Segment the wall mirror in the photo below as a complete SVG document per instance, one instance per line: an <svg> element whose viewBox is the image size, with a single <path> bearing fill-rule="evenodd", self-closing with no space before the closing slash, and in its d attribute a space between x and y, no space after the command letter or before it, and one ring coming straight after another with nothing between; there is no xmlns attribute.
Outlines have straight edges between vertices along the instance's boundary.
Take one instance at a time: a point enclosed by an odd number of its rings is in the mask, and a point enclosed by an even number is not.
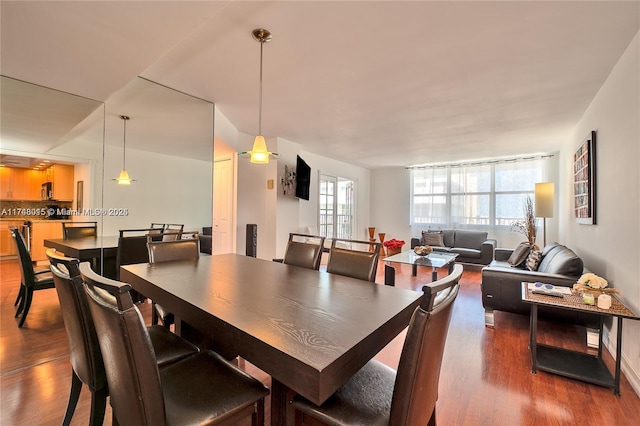
<svg viewBox="0 0 640 426"><path fill-rule="evenodd" d="M2 76L2 158L14 157L31 160L40 159L74 165L72 208L77 206L77 182L82 181L84 209L94 209L94 215L76 216L76 220L97 221L102 236L117 236L119 229L146 228L152 223L183 223L185 230L202 231L202 227L211 225L212 216L213 130L214 104L137 77L103 103L8 78ZM121 171L124 159L129 173L134 182L130 185L120 185L114 180ZM125 131L121 114L130 117Z"/></svg>

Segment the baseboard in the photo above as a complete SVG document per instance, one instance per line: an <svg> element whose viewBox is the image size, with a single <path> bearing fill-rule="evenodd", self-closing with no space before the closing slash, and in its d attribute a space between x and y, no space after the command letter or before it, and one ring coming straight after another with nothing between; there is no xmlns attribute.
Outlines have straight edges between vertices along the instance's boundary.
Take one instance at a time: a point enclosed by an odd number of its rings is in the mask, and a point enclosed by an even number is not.
<svg viewBox="0 0 640 426"><path fill-rule="evenodd" d="M634 369L632 364L629 361L627 357L625 357L624 352L622 352L621 371L629 382L636 394L640 397L640 373ZM610 338L610 333L605 329L603 336L603 343L605 347L609 350L610 354L616 354L617 350L616 339Z"/></svg>

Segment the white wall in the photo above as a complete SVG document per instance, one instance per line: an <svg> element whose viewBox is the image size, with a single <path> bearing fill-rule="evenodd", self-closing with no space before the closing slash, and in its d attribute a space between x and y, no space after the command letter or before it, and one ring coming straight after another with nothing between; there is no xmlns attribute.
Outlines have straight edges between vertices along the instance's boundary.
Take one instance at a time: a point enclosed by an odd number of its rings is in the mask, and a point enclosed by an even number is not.
<svg viewBox="0 0 640 426"><path fill-rule="evenodd" d="M560 231L563 241L583 258L587 267L595 273L606 278L619 290L632 309L640 314L640 175L638 166L640 159L640 32L634 39L597 94L576 127L574 135L561 153L560 199L563 200L559 213L561 220ZM572 203L573 185L572 165L574 152L592 130L597 130L596 162L597 225L578 225L573 217ZM623 330L622 364L624 373L640 396L640 321L625 320ZM607 346L614 355L616 328L615 323L608 334Z"/></svg>

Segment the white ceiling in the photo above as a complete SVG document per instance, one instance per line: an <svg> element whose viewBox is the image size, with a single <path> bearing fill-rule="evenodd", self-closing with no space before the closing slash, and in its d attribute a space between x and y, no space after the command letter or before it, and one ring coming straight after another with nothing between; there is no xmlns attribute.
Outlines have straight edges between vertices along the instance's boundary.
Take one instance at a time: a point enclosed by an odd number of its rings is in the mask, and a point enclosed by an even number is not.
<svg viewBox="0 0 640 426"><path fill-rule="evenodd" d="M273 32L273 40L264 47L264 99L263 132L267 137L279 136L301 144L304 150L369 167L400 166L430 162L456 161L557 150L567 137L640 27L640 1L479 2L361 2L357 1L277 2L142 2L1 2L1 74L106 102L138 75L215 103L221 112L243 133L257 133L259 43L250 37L253 28L264 27ZM164 149L179 151L180 145ZM184 123L188 116L175 121Z"/></svg>

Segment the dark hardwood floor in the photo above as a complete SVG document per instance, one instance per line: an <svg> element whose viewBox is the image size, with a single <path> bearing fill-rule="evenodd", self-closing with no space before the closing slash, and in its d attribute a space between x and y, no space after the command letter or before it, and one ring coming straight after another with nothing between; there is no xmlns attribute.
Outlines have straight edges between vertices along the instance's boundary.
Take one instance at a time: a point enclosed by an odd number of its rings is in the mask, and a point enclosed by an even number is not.
<svg viewBox="0 0 640 426"><path fill-rule="evenodd" d="M528 317L497 312L495 329L485 328L479 290L480 271L466 270L461 281L461 290L455 304L445 352L440 381L440 393L437 408L437 420L440 425L559 425L571 424L594 425L640 425L640 400L623 375L620 398L613 395L612 390L541 372L532 375L528 345ZM1 332L0 344L0 425L60 425L65 411L70 385L71 367L68 360L68 345L55 289L37 292L24 328L18 329L13 305L18 289L20 277L17 260L0 261ZM539 326L541 341L585 351L585 329L546 323ZM400 287L418 289L430 279L430 271L422 268L417 278L412 277L409 265L398 268L396 283ZM404 337L403 333L378 354L377 358L395 368L398 361ZM88 423L90 398L89 392L84 388L72 425L84 425ZM270 380L267 375L246 363L246 370L269 386ZM141 309L146 320L150 321L150 304L142 304ZM383 261L378 272L378 282L383 283ZM111 425L111 411L108 407L105 424ZM613 367L612 357L605 350L608 366Z"/></svg>

